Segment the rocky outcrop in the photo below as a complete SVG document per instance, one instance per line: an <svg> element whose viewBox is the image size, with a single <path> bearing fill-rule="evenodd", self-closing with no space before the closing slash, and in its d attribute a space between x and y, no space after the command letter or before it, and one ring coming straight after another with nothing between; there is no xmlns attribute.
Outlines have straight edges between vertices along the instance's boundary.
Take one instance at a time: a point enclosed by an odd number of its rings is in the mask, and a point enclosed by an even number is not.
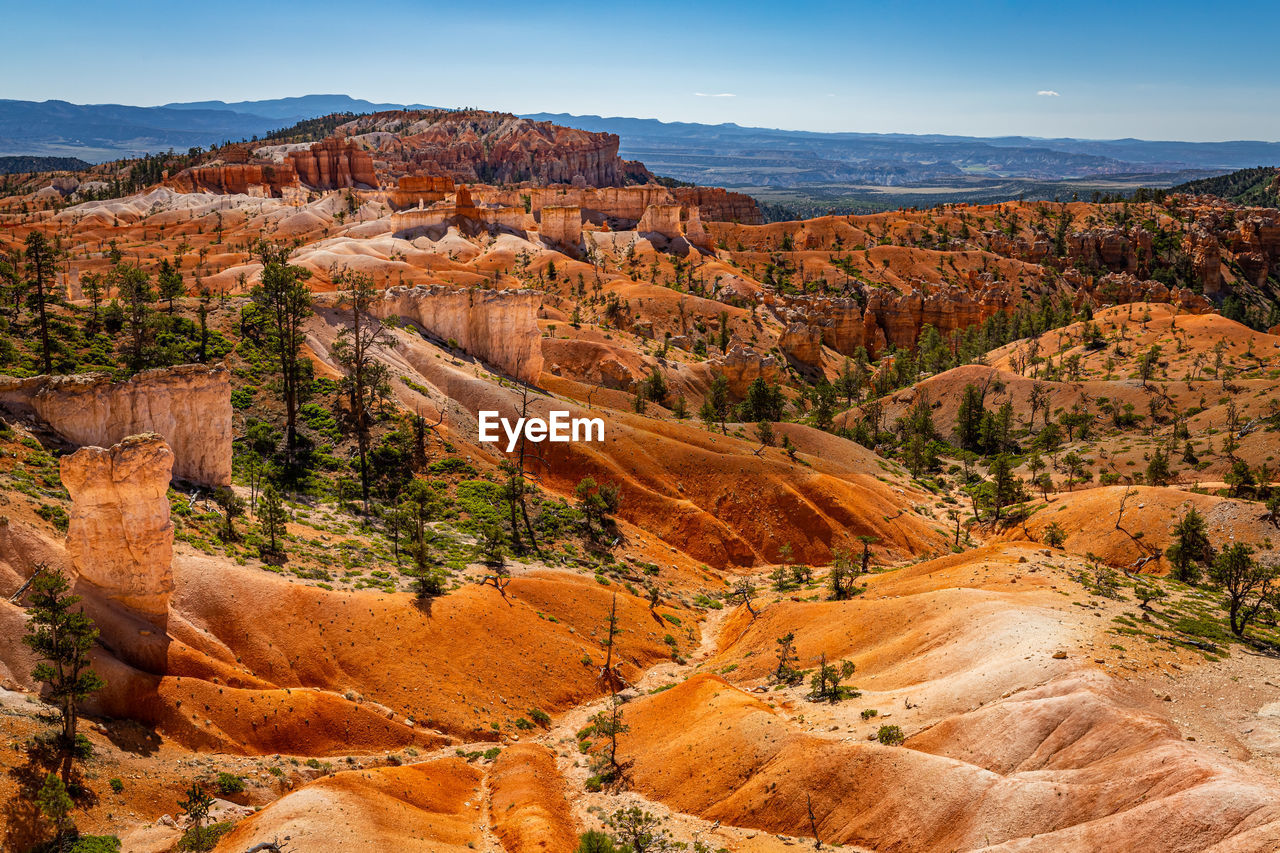
<svg viewBox="0 0 1280 853"><path fill-rule="evenodd" d="M1090 268L1135 274L1139 271L1140 264L1152 258L1152 234L1144 228L1136 226L1127 230L1116 228L1104 228L1072 233L1066 236L1067 258L1071 265L1082 264Z"/></svg>
<svg viewBox="0 0 1280 853"><path fill-rule="evenodd" d="M708 364L726 378L730 391L736 397L741 398L745 396L748 388L755 379L760 378L770 383L778 382L783 367L780 360L770 355L763 356L748 346L739 344L734 346L723 356L718 356L709 360Z"/></svg>
<svg viewBox="0 0 1280 853"><path fill-rule="evenodd" d="M124 381L113 382L107 374L85 374L65 376L40 376L23 379L0 377L0 406L13 412L37 417L71 444L108 446L134 434L154 432L165 438L174 453L174 477L212 487L231 483L232 420L230 375L224 366L195 364L144 371Z"/></svg>
<svg viewBox="0 0 1280 853"><path fill-rule="evenodd" d="M688 243L703 250L710 251L712 246L712 238L702 222L699 208L688 208L688 218L685 224L685 237Z"/></svg>
<svg viewBox="0 0 1280 853"><path fill-rule="evenodd" d="M330 137L313 144L307 150L290 151L287 156L302 183L314 189L331 190L358 187L377 188L378 182L370 154L349 140L334 137Z"/></svg>
<svg viewBox="0 0 1280 853"><path fill-rule="evenodd" d="M763 218L755 199L745 194L728 191L720 187L675 187L670 190L674 200L688 208L697 208L702 219L708 221L720 221L751 225L763 224Z"/></svg>
<svg viewBox="0 0 1280 853"><path fill-rule="evenodd" d="M243 194L260 197L283 197L288 190L299 186L297 173L292 164L226 164L191 167L164 181L166 185L177 191L186 193L205 192L223 194Z"/></svg>
<svg viewBox="0 0 1280 853"><path fill-rule="evenodd" d="M777 312L788 328L778 343L789 357L808 366L816 366L813 338L839 353L851 357L861 346L874 360L890 342L900 348L912 348L925 325L933 326L946 338L953 332L982 322L999 311L1011 309L1014 299L1004 286L985 287L974 292L952 286L931 289L926 293L917 289L904 293L876 288L863 289L860 299L844 297L784 297Z"/></svg>
<svg viewBox="0 0 1280 853"><path fill-rule="evenodd" d="M542 239L567 247L577 247L582 241L582 213L580 208L571 206L542 207L539 232Z"/></svg>
<svg viewBox="0 0 1280 853"><path fill-rule="evenodd" d="M66 554L77 575L100 590L103 596L155 622L163 623L174 588L172 569L173 531L167 494L175 456L161 437L152 433L128 437L108 449L95 446L83 447L61 460L61 479L72 499Z"/></svg>
<svg viewBox="0 0 1280 853"><path fill-rule="evenodd" d="M391 215L392 232L398 237L410 238L421 232L452 225L473 234L481 228L492 230L503 229L524 235L526 223L526 215L523 206L476 201L466 186L458 186L452 197L427 206L419 206L395 212Z"/></svg>
<svg viewBox="0 0 1280 853"><path fill-rule="evenodd" d="M636 227L636 231L642 234L658 234L670 240L682 236L681 219L682 206L678 204L650 204L645 210Z"/></svg>
<svg viewBox="0 0 1280 853"><path fill-rule="evenodd" d="M537 314L543 294L532 290L503 290L465 289L440 286L390 287L373 306L373 313L380 317L396 316L413 321L428 333L442 342L454 341L458 348L507 374L531 383L536 382L543 369L540 329L537 324Z"/></svg>
<svg viewBox="0 0 1280 853"><path fill-rule="evenodd" d="M823 338L821 329L802 322L794 322L789 324L778 339L778 348L789 361L810 369L821 369Z"/></svg>
<svg viewBox="0 0 1280 853"><path fill-rule="evenodd" d="M537 214L546 206L575 206L581 209L584 220L599 224L633 224L639 221L650 204L674 204L674 198L666 187L656 184L640 186L593 188L553 187L532 188L522 193L529 197L531 211Z"/></svg>
<svg viewBox="0 0 1280 853"><path fill-rule="evenodd" d="M402 210L413 207L425 207L444 200L456 191L452 178L439 175L407 175L399 178L396 188L388 193L388 202L394 210Z"/></svg>
<svg viewBox="0 0 1280 853"><path fill-rule="evenodd" d="M1109 273L1094 280L1086 279L1078 283L1076 305L1088 300L1097 305L1143 302L1166 303L1176 305L1180 309L1195 313L1211 310L1213 306L1205 297L1187 288L1170 288L1160 282L1140 279L1128 273ZM1071 282L1075 277L1068 274L1067 279Z"/></svg>
<svg viewBox="0 0 1280 853"><path fill-rule="evenodd" d="M1206 228L1194 227L1184 238L1184 249L1191 258L1193 268L1206 296L1214 297L1222 291L1221 259L1221 248L1216 238Z"/></svg>
<svg viewBox="0 0 1280 853"><path fill-rule="evenodd" d="M339 127L338 133L361 140L391 175L427 172L446 175L459 182L516 183L527 181L544 185L562 183L586 186L621 186L626 178L649 178L642 166L627 163L618 157L619 139L615 134L589 132L500 113L472 110L432 111L389 111L359 117Z"/></svg>
<svg viewBox="0 0 1280 853"><path fill-rule="evenodd" d="M1228 241L1238 263L1252 285L1262 287L1268 278L1280 269L1280 217L1256 213L1239 219L1235 233L1228 234Z"/></svg>

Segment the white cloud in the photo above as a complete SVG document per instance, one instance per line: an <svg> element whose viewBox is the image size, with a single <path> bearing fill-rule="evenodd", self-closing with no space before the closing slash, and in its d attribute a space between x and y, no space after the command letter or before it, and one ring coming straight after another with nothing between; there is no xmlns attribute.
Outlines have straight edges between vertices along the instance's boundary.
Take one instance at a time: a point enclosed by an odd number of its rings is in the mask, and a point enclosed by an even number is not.
<svg viewBox="0 0 1280 853"><path fill-rule="evenodd" d="M694 92L695 96L707 98L732 98L737 96L733 93L710 93Z"/></svg>
<svg viewBox="0 0 1280 853"><path fill-rule="evenodd" d="M1060 95L1057 91L1049 90L1040 90L1035 94L1042 97L1060 97Z"/></svg>

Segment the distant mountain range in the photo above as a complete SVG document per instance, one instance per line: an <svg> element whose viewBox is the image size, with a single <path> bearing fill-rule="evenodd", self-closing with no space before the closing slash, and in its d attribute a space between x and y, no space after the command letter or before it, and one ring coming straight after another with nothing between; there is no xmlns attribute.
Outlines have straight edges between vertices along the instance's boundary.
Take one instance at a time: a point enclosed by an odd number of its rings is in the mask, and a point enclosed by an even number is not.
<svg viewBox="0 0 1280 853"><path fill-rule="evenodd" d="M1280 143L1257 141L1198 143L1128 139L1104 140L855 133L824 133L627 118L541 113L526 117L621 136L621 156L643 161L653 172L693 183L757 189L795 188L807 192L825 192L831 188L949 188L957 199L974 190L1016 195L1020 185L1042 187L1048 182L1087 182L1086 190L1112 182L1127 186L1144 181L1156 186L1252 166L1280 164ZM425 106L376 103L343 95L308 95L300 97L241 102L205 101L145 107L0 100L0 155L72 156L94 162L158 151L211 145L258 136L299 121L336 112L360 113Z"/></svg>
<svg viewBox="0 0 1280 853"><path fill-rule="evenodd" d="M0 155L75 156L94 163L172 149L179 150L250 138L308 119L336 112L360 113L405 108L396 104L378 104L341 95L309 95L301 97L231 103L216 101L168 104L154 107L115 105L77 105L62 101L41 102L0 100Z"/></svg>
<svg viewBox="0 0 1280 853"><path fill-rule="evenodd" d="M687 181L728 185L794 186L808 184L859 183L894 186L929 180L978 176L1058 180L1111 175L1154 174L1187 170L1226 170L1280 162L1280 143L1247 141L1214 143L1147 141L1134 139L1104 140L857 133L824 133L744 127L734 124L711 125L661 122L656 120L543 113L529 117L588 130L617 133L623 140L621 155L644 161L651 170Z"/></svg>

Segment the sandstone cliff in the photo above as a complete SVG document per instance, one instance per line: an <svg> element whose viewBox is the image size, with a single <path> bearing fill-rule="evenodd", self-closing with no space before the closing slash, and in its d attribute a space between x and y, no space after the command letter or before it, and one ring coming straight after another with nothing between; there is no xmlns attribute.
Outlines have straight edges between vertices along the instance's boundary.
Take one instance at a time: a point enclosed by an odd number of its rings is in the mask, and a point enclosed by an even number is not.
<svg viewBox="0 0 1280 853"><path fill-rule="evenodd" d="M377 188L378 184L373 162L369 153L350 141L331 137L314 144L304 151L290 151L287 155L302 182L312 188L327 190L361 187Z"/></svg>
<svg viewBox="0 0 1280 853"><path fill-rule="evenodd" d="M191 167L166 180L166 185L177 191L186 193L205 192L224 194L245 194L264 197L282 197L286 188L298 187L298 176L292 164L227 164Z"/></svg>
<svg viewBox="0 0 1280 853"><path fill-rule="evenodd" d="M185 365L145 371L123 382L114 382L105 374L41 376L26 379L0 378L0 405L19 414L34 414L68 442L83 446L91 445L108 446L133 434L153 432L162 436L172 448L174 477L209 486L219 486L231 483L232 420L230 375L224 366Z"/></svg>
<svg viewBox="0 0 1280 853"><path fill-rule="evenodd" d="M521 118L508 114L473 110L459 111L391 111L358 117L338 128L338 134L362 139L387 173L394 175L428 172L447 175L458 181L494 183L577 183L583 186L620 186L626 178L647 180L649 174L638 164L629 164L618 157L619 138L614 134L596 133Z"/></svg>
<svg viewBox="0 0 1280 853"><path fill-rule="evenodd" d="M823 338L821 329L802 322L791 322L778 338L778 348L789 360L805 368L821 369Z"/></svg>
<svg viewBox="0 0 1280 853"><path fill-rule="evenodd" d="M537 324L537 313L543 294L532 290L491 290L420 286L389 288L373 306L373 313L379 317L397 316L411 320L440 341L454 340L460 349L510 375L534 384L544 369L540 330Z"/></svg>
<svg viewBox="0 0 1280 853"><path fill-rule="evenodd" d="M676 201L688 208L697 208L702 220L734 222L746 225L757 225L763 223L763 217L754 198L745 194L728 191L720 187L674 187L670 192Z"/></svg>
<svg viewBox="0 0 1280 853"><path fill-rule="evenodd" d="M636 231L643 234L650 233L655 233L667 238L672 239L682 236L681 221L682 206L678 204L649 204L636 226Z"/></svg>
<svg viewBox="0 0 1280 853"><path fill-rule="evenodd" d="M549 206L542 209L539 232L542 239L571 248L577 247L582 241L582 213L580 208L575 206Z"/></svg>
<svg viewBox="0 0 1280 853"><path fill-rule="evenodd" d="M723 356L714 357L707 363L726 378L731 394L738 398L744 397L748 388L755 379L760 378L771 384L778 381L782 371L782 363L772 355L763 356L748 346L740 344L734 346Z"/></svg>
<svg viewBox="0 0 1280 853"><path fill-rule="evenodd" d="M61 459L61 479L72 499L67 545L68 557L77 574L98 588L104 596L155 622L163 622L174 587L172 568L173 528L167 494L175 456L158 434L129 436L109 449L94 446L84 447Z"/></svg>

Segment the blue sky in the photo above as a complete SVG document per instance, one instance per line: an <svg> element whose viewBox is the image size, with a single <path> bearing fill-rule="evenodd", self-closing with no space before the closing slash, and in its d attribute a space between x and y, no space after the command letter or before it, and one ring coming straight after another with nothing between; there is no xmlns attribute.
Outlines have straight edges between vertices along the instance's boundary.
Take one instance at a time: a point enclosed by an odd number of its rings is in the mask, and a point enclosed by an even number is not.
<svg viewBox="0 0 1280 853"><path fill-rule="evenodd" d="M813 130L1207 140L1280 138L1280 64L1277 60L1280 2L1092 2L757 2L439 3L376 0L333 2L104 3L5 4L0 19L10 37L0 57L0 98L142 104L208 99L243 100L315 93L343 93L376 101L626 116Z"/></svg>

